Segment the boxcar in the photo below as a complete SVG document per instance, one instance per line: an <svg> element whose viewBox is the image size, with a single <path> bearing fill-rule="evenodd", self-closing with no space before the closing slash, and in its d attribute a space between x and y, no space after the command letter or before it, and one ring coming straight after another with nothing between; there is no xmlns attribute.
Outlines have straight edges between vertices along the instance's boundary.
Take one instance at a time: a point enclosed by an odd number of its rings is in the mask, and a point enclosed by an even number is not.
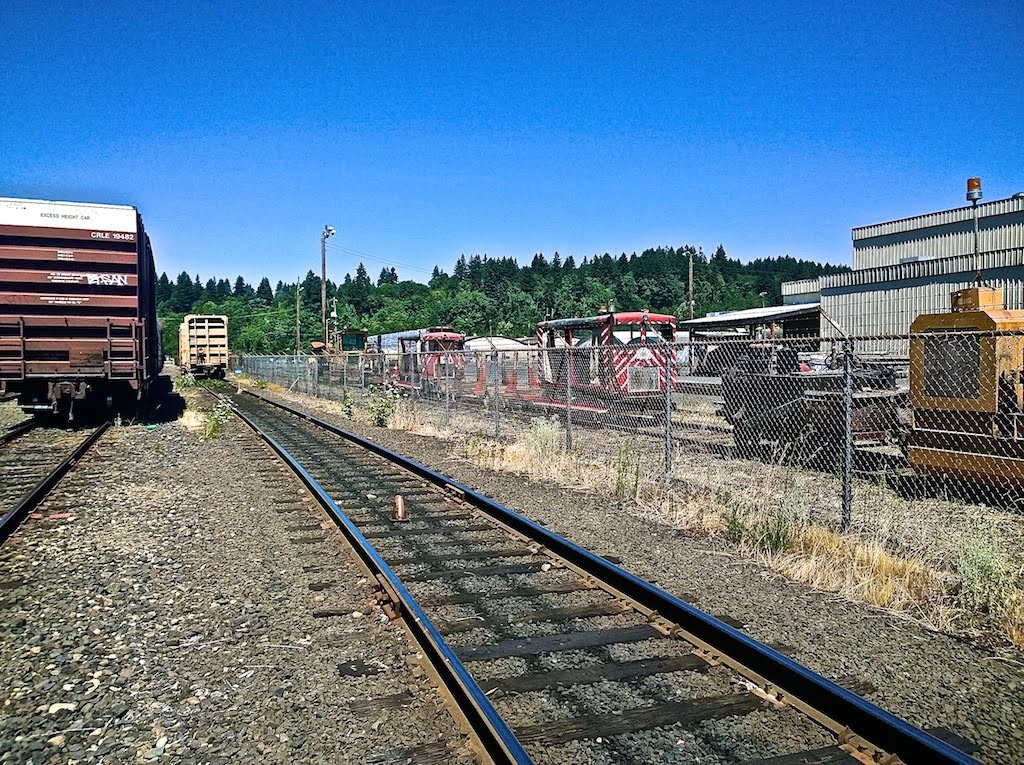
<svg viewBox="0 0 1024 765"><path fill-rule="evenodd" d="M134 410L162 368L163 360L155 300L155 270L151 245L138 211L130 206L0 198L0 395L16 395L23 410L33 413L51 413L71 419L76 408Z"/></svg>
<svg viewBox="0 0 1024 765"><path fill-rule="evenodd" d="M228 347L228 317L224 315L202 315L190 314L185 316L179 327L179 356L181 371L198 376L224 378L230 358Z"/></svg>

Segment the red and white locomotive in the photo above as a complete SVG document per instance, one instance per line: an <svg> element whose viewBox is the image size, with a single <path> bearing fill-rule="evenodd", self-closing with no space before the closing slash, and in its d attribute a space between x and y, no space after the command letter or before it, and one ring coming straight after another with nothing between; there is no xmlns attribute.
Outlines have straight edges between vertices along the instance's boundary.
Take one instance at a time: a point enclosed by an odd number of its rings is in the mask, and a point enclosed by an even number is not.
<svg viewBox="0 0 1024 765"><path fill-rule="evenodd" d="M466 362L464 352L465 335L455 332L451 327L430 327L423 330L416 330L399 334L397 363L392 367L391 381L398 387L430 393L441 391L456 385L464 376Z"/></svg>
<svg viewBox="0 0 1024 765"><path fill-rule="evenodd" d="M568 404L573 409L601 415L609 413L636 413L662 405L667 386L671 386L676 322L675 316L643 312L608 312L589 317L557 319L539 322L537 326L538 354L537 378L541 396L533 403L563 410Z"/></svg>

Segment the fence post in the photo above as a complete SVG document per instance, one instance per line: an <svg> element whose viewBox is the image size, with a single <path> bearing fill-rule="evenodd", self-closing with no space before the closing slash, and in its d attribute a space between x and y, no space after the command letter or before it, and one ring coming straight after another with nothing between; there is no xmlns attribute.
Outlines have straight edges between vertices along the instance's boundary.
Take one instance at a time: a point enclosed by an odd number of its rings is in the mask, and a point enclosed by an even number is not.
<svg viewBox="0 0 1024 765"><path fill-rule="evenodd" d="M450 369L452 365L446 361L446 355L442 355L440 360L444 360L447 362L444 364L445 372L445 416L444 420L446 427L450 426L451 384Z"/></svg>
<svg viewBox="0 0 1024 765"><path fill-rule="evenodd" d="M572 412L572 390L571 386L572 368L572 362L571 347L568 343L568 338L565 353L566 362L565 367L566 393L566 447L568 451L572 451L573 447Z"/></svg>
<svg viewBox="0 0 1024 765"><path fill-rule="evenodd" d="M671 489L672 477L673 457L672 422L671 418L672 410L673 378L674 358L675 348L674 344L668 344L668 349L666 353L664 370L665 377L664 414L665 419L664 428L664 453L666 489Z"/></svg>
<svg viewBox="0 0 1024 765"><path fill-rule="evenodd" d="M500 412L499 407L500 401L502 369L500 355L496 350L492 355L492 371L494 374L494 400L493 398L494 414L495 438L500 437L501 433Z"/></svg>
<svg viewBox="0 0 1024 765"><path fill-rule="evenodd" d="M854 388L853 371L853 340L847 338L843 345L844 386L843 407L844 419L842 469L842 504L841 529L843 533L848 532L851 524L852 506L853 446L853 392Z"/></svg>

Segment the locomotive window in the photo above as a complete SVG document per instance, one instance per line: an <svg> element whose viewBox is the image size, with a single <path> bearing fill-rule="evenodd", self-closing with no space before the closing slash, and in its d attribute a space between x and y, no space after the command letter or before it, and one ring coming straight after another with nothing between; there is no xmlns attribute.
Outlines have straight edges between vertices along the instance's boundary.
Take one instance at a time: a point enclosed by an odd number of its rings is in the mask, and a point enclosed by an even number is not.
<svg viewBox="0 0 1024 765"><path fill-rule="evenodd" d="M974 333L945 333L923 337L924 373L924 390L926 397L941 398L977 399L980 394L980 336Z"/></svg>
<svg viewBox="0 0 1024 765"><path fill-rule="evenodd" d="M355 351L363 349L366 341L364 336L360 334L343 334L341 339L342 349L344 351Z"/></svg>

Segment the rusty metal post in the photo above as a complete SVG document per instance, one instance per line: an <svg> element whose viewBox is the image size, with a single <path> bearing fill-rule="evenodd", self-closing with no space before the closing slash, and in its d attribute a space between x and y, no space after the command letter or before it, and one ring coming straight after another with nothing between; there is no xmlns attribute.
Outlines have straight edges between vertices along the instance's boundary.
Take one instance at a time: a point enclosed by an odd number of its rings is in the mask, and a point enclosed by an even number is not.
<svg viewBox="0 0 1024 765"><path fill-rule="evenodd" d="M566 445L567 451L572 451L573 447L572 406L572 389L571 385L572 369L572 362L571 347L568 335L565 353L566 405Z"/></svg>
<svg viewBox="0 0 1024 765"><path fill-rule="evenodd" d="M450 373L451 363L444 363L445 371L445 409L444 422L446 427L450 426L451 410L451 378ZM445 355L441 355L441 360L446 360Z"/></svg>
<svg viewBox="0 0 1024 765"><path fill-rule="evenodd" d="M500 437L501 433L500 411L499 407L500 403L502 369L500 355L496 350L492 355L492 370L494 374L494 396L493 400L494 414L495 438Z"/></svg>
<svg viewBox="0 0 1024 765"><path fill-rule="evenodd" d="M842 469L842 484L841 531L845 533L850 530L852 511L853 444L853 392L854 388L853 361L853 340L848 338L843 343L844 388L843 403L844 419Z"/></svg>
<svg viewBox="0 0 1024 765"><path fill-rule="evenodd" d="M672 480L673 458L673 436L671 415L672 411L673 375L675 347L674 343L669 343L665 358L664 373L665 377L664 412L665 421L664 426L664 456L666 489L670 491Z"/></svg>

